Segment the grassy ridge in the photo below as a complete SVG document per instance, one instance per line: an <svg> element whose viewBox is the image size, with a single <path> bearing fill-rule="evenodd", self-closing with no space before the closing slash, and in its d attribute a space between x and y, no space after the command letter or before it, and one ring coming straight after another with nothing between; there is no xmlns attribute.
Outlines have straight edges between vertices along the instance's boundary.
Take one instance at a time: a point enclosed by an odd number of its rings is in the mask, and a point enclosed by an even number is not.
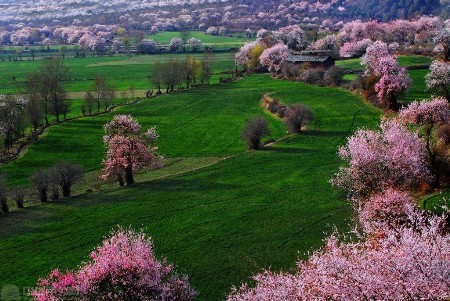
<svg viewBox="0 0 450 301"><path fill-rule="evenodd" d="M39 276L44 275L52 268L75 268L116 224L144 228L145 232L154 238L157 254L165 255L190 277L194 287L200 291L199 300L221 300L232 284L238 284L263 268L290 269L299 255L320 245L324 230L330 231L332 225L345 229L352 212L343 200L345 196L335 191L327 181L340 164L336 154L337 148L354 129L363 126L375 126L379 119L379 112L363 103L360 98L340 89L324 88L271 79L266 75L256 75L231 83L187 91L144 101L132 107L123 107L119 113L131 113L145 126L156 124L161 135L159 147L168 158L187 157L232 157L211 166L176 176L139 184L133 187L80 195L72 199L53 202L2 216L0 220L0 285L13 284L21 287L33 285ZM26 175L42 165L47 165L62 157L76 161L91 169L99 167L104 150L101 140L102 124L112 116L105 116L73 121L50 129L48 135L30 148L23 158L2 168L12 184L26 182ZM311 130L299 136L287 137L263 151L247 152L240 139L240 132L246 119L257 115L266 114L260 105L260 97L268 92L286 104L301 102L311 107L317 119ZM285 137L285 130L280 120L268 115L274 139Z"/></svg>

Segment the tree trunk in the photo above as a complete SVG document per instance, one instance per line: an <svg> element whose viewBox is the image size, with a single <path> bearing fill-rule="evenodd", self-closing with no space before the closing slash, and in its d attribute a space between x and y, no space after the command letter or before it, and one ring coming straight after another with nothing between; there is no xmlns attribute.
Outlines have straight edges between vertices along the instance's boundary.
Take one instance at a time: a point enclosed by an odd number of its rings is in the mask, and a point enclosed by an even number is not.
<svg viewBox="0 0 450 301"><path fill-rule="evenodd" d="M47 190L48 189L42 189L39 191L40 201L42 202L46 202L48 201Z"/></svg>
<svg viewBox="0 0 450 301"><path fill-rule="evenodd" d="M71 184L69 183L65 184L64 184L62 188L63 192L63 197L70 197L71 193Z"/></svg>
<svg viewBox="0 0 450 301"><path fill-rule="evenodd" d="M134 184L133 171L132 166L130 163L125 169L125 178L127 185L131 185Z"/></svg>
<svg viewBox="0 0 450 301"><path fill-rule="evenodd" d="M124 186L125 182L124 183L124 178L122 174L118 174L117 176L117 180L118 180L120 186Z"/></svg>

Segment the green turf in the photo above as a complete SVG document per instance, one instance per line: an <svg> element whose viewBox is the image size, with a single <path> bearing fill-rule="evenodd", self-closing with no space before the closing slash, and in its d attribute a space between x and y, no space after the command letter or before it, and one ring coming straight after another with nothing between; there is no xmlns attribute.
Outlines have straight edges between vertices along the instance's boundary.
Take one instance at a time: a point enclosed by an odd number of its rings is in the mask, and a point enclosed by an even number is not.
<svg viewBox="0 0 450 301"><path fill-rule="evenodd" d="M154 238L157 254L166 256L177 265L179 270L188 274L194 287L200 292L199 300L222 300L232 284L238 284L263 268L286 269L293 267L298 256L320 245L325 231L331 231L333 225L345 230L352 212L344 200L346 196L332 188L328 181L341 163L336 154L337 148L353 130L363 126L374 127L378 122L380 112L366 105L359 97L341 89L325 88L272 79L266 75L255 75L235 82L190 90L144 101L136 105L121 108L118 112L133 114L144 126L157 125L160 135L160 151L176 166L178 158L199 158L190 162L204 167L203 158L211 158L209 165L222 158L228 158L210 166L186 173L140 184L130 188L116 189L80 195L74 198L37 206L2 216L0 220L0 285L13 284L21 287L33 285L39 276L45 275L52 268L75 268L116 224L144 228L146 233ZM0 169L7 174L10 183L25 183L29 174L43 166L48 166L61 157L83 164L88 169L99 169L104 151L101 139L103 125L112 115L105 115L70 122L54 127L19 160ZM301 102L311 107L316 117L316 122L302 135L288 137L262 151L246 152L239 136L245 120L253 116L267 115L274 139L286 137L285 129L280 120L266 114L260 105L260 99L264 93L270 93L285 104Z"/></svg>
<svg viewBox="0 0 450 301"><path fill-rule="evenodd" d="M149 81L148 77L153 69L156 62L164 62L172 58L183 60L188 54L165 54L163 55L149 55L135 56L130 58L126 56L108 56L89 58L70 58L62 60L69 69L69 73L70 80L64 84L68 92L83 92L92 89L93 81L97 74L105 76L110 83L114 86L117 91L128 90L132 85L135 89L144 90L152 87ZM20 94L25 93L24 84L25 78L28 73L37 69L42 63L42 61L17 61L11 62L8 61L4 62L0 62L0 93L7 94ZM213 68L213 73L218 73L230 70L234 70L234 53L216 53ZM201 60L201 54L195 54L197 59Z"/></svg>
<svg viewBox="0 0 450 301"><path fill-rule="evenodd" d="M418 70L407 70L411 78L412 82L411 88L409 90L405 95L401 96L399 100L402 102L411 102L415 100L419 100L426 99L431 97L431 91L427 90L425 82L425 75L430 71L427 69L422 69Z"/></svg>
<svg viewBox="0 0 450 301"><path fill-rule="evenodd" d="M197 31L190 31L190 38L195 38L200 40L206 45L214 47L216 49L222 49L240 47L246 42L250 40L244 37L240 37L226 36L228 37L208 35L203 32ZM181 38L180 32L160 32L148 36L148 38L153 39L160 44L165 45L169 45L171 38Z"/></svg>
<svg viewBox="0 0 450 301"><path fill-rule="evenodd" d="M406 67L431 64L432 60L432 58L424 56L398 56L398 60L400 65ZM336 61L336 65L344 69L349 70L363 70L364 68L365 67L361 65L361 59L359 58L354 58L356 59L340 60Z"/></svg>

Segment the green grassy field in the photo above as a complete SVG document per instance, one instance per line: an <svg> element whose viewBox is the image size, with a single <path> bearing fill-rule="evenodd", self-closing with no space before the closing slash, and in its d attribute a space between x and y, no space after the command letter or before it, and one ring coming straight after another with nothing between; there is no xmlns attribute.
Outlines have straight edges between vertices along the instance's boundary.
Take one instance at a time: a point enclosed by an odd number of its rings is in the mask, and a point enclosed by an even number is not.
<svg viewBox="0 0 450 301"><path fill-rule="evenodd" d="M250 40L244 37L240 37L226 36L228 37L208 35L203 32L197 31L190 31L190 38L195 38L200 40L206 45L214 47L216 49L224 49L240 47L246 42ZM159 32L147 37L154 40L160 44L165 45L169 45L171 38L181 38L180 32Z"/></svg>
<svg viewBox="0 0 450 301"><path fill-rule="evenodd" d="M424 65L431 64L432 60L432 58L424 56L398 56L398 61L401 66L406 67L414 66L419 65ZM354 58L356 59L340 60L336 61L336 65L346 70L363 70L364 68L365 67L361 65L361 59L359 58Z"/></svg>
<svg viewBox="0 0 450 301"><path fill-rule="evenodd" d="M144 90L152 88L148 78L156 62L164 63L171 58L183 60L188 54L166 54L162 55L150 55L134 56L130 58L126 56L108 56L89 58L70 58L62 60L69 69L69 73L70 80L64 84L68 92L82 92L92 89L93 81L97 74L104 75L117 91L128 90L132 85L135 89ZM0 62L0 93L7 94L21 94L25 92L24 87L24 82L28 73L37 69L43 61L28 61L24 61L4 62ZM212 72L217 74L224 71L230 70L234 70L234 53L216 53ZM201 59L201 54L195 54L197 59ZM217 78L221 75L216 75L213 80L217 81ZM16 77L14 82L11 77Z"/></svg>
<svg viewBox="0 0 450 301"><path fill-rule="evenodd" d="M119 224L142 229L154 239L157 255L163 255L178 266L178 270L189 275L193 286L200 292L198 300L222 300L232 285L248 280L249 276L267 267L275 270L292 268L297 258L306 252L321 245L324 232L330 232L334 224L341 230L347 229L352 212L344 200L346 196L332 188L328 181L341 163L336 154L337 148L355 129L363 126L374 127L379 121L380 112L367 105L358 97L345 90L310 86L304 84L275 80L266 75L255 75L230 83L198 88L143 101L135 105L121 108L116 113L130 113L145 126L157 125L160 135L159 148L171 164L159 179L139 183L131 188L117 188L113 187L92 193L85 193L73 198L36 206L0 217L0 286L11 284L23 287L34 285L38 277L47 274L51 268L75 268L114 226ZM111 118L111 114L68 122L51 128L45 137L31 146L21 159L0 168L11 184L26 184L28 176L36 170L63 158L82 164L92 174L98 173L104 153L102 141L102 125ZM287 136L281 120L266 114L260 105L260 99L264 93L270 93L287 105L301 101L313 110L316 120L304 134L297 136ZM264 114L270 122L271 138L283 139L261 151L247 152L239 136L246 119Z"/></svg>

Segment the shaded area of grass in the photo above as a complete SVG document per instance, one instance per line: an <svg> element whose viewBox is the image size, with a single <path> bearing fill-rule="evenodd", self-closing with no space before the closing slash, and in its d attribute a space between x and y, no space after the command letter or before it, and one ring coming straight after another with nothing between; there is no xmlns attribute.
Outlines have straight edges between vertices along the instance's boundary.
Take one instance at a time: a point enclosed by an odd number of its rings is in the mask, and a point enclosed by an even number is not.
<svg viewBox="0 0 450 301"><path fill-rule="evenodd" d="M298 256L321 245L324 231L331 232L333 224L342 230L347 228L352 211L344 201L345 195L334 190L328 181L341 163L336 154L337 148L357 127L377 125L380 112L362 103L360 98L344 90L311 86L300 83L275 80L266 75L256 75L230 83L178 93L144 101L134 106L121 108L119 112L133 114L145 127L156 124L161 135L160 148L173 164L168 167L176 171L177 157L199 158L185 163L179 171L216 162L219 157L233 156L215 164L175 176L167 175L160 179L138 184L129 188L111 188L107 191L83 194L73 198L42 204L2 216L0 220L0 285L13 284L21 287L34 285L39 277L46 274L53 268L75 268L114 226L119 224L141 228L154 239L157 254L166 256L178 266L178 270L188 274L194 287L200 292L199 300L221 300L232 285L247 281L249 276L267 267L275 270L292 268ZM1 168L12 184L25 183L29 174L62 158L81 163L89 170L99 168L104 151L101 138L103 125L111 115L73 121L54 127L19 160ZM244 152L245 148L239 137L246 118L266 114L260 104L260 98L268 92L285 104L301 102L309 106L317 118L314 127L300 136L288 136L262 151ZM285 129L279 119L267 115L274 139L285 137Z"/></svg>

